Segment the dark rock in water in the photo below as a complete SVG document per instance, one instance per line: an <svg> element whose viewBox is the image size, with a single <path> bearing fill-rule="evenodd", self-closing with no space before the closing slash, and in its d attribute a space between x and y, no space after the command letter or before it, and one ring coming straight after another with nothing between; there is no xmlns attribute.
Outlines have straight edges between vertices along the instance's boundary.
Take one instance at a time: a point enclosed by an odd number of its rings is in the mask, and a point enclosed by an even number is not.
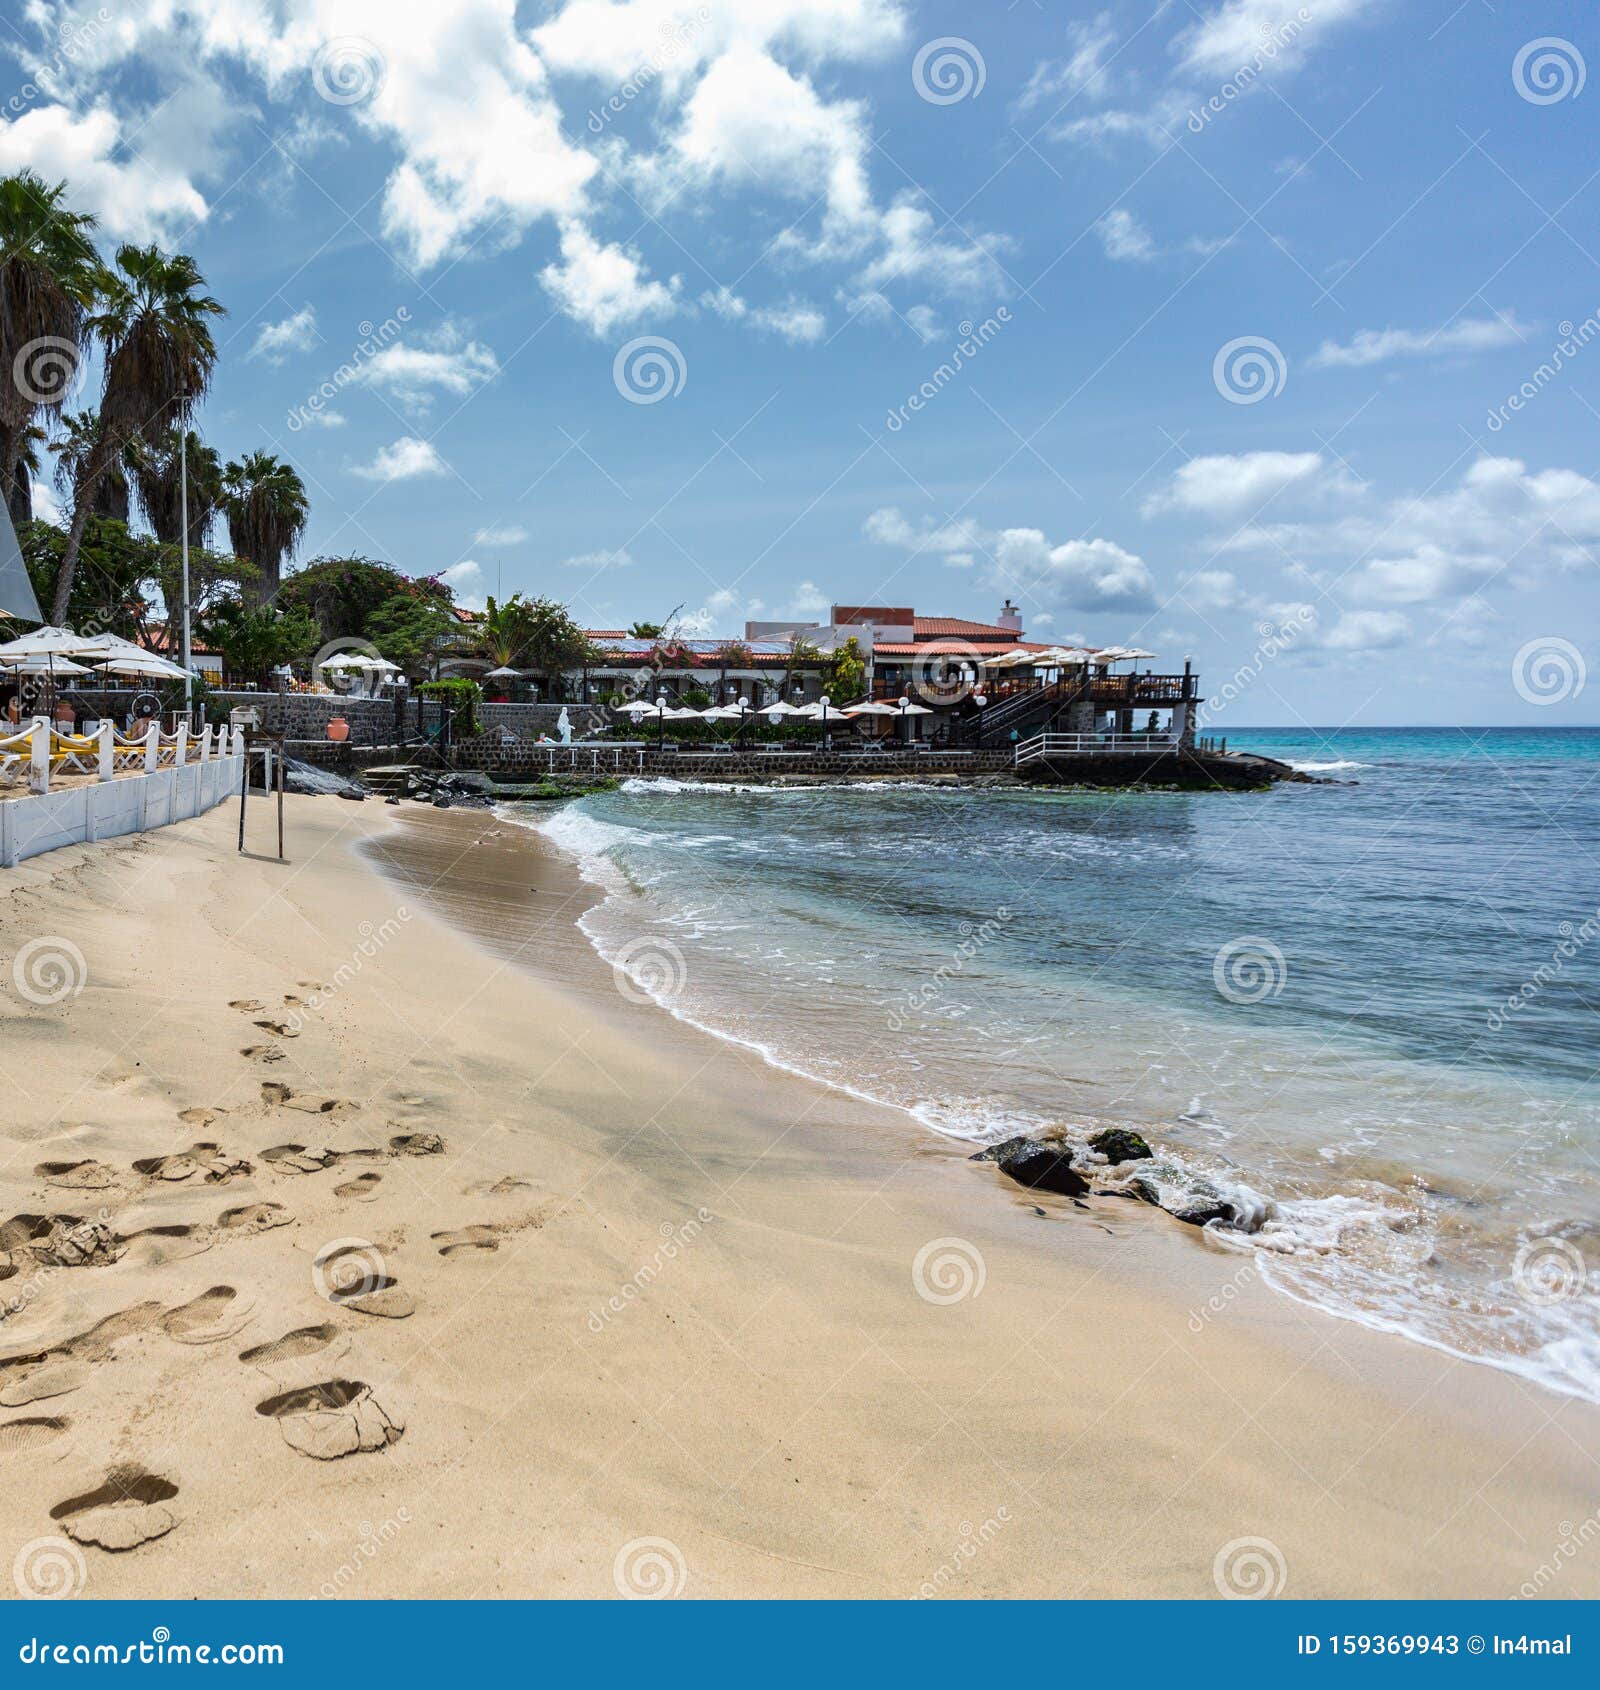
<svg viewBox="0 0 1600 1690"><path fill-rule="evenodd" d="M1002 1154L1033 1142L1024 1136L1017 1136L986 1147L967 1159L976 1162L998 1162Z"/></svg>
<svg viewBox="0 0 1600 1690"><path fill-rule="evenodd" d="M1028 1187L1073 1196L1089 1192L1088 1181L1072 1167L1072 1153L1070 1149L1022 1138L997 1147L996 1162L1002 1173Z"/></svg>
<svg viewBox="0 0 1600 1690"><path fill-rule="evenodd" d="M1141 1198L1187 1224L1202 1226L1212 1221L1234 1223L1242 1219L1237 1210L1215 1189L1202 1183L1185 1186L1152 1173L1139 1173L1131 1183Z"/></svg>
<svg viewBox="0 0 1600 1690"><path fill-rule="evenodd" d="M385 799L386 805L395 806L399 806L401 802L400 796L392 795Z"/></svg>
<svg viewBox="0 0 1600 1690"><path fill-rule="evenodd" d="M1142 1135L1130 1129L1110 1128L1096 1133L1088 1139L1089 1147L1114 1164L1153 1158L1153 1152Z"/></svg>
<svg viewBox="0 0 1600 1690"><path fill-rule="evenodd" d="M433 800L433 807L443 809L447 809L451 807L452 801L450 797L446 794L442 793Z"/></svg>

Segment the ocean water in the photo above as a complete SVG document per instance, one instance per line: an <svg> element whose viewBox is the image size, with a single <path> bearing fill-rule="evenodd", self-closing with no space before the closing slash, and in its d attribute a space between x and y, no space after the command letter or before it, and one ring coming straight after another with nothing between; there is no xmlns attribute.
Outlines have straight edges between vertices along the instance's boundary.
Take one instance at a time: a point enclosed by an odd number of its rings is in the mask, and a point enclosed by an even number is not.
<svg viewBox="0 0 1600 1690"><path fill-rule="evenodd" d="M1600 1400L1600 730L1230 731L1229 745L1262 751L1343 783L1237 795L965 790L909 786L774 790L643 780L561 809L507 805L507 816L547 832L607 894L582 925L625 989L830 1085L910 1111L931 1130L976 1144L1056 1121L1081 1136L1110 1121L1137 1124L1179 1183L1202 1179L1235 1195L1243 1219L1208 1233L1277 1290L1313 1306L1533 1378L1552 1390Z"/></svg>

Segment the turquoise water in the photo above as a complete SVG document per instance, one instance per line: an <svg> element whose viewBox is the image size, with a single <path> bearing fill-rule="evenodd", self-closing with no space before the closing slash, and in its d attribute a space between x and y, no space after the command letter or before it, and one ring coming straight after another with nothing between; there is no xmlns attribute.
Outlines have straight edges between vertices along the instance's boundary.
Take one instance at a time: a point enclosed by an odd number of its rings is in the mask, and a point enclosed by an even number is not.
<svg viewBox="0 0 1600 1690"><path fill-rule="evenodd" d="M1263 751L1342 783L1240 795L918 789L734 790L643 780L539 820L608 893L584 927L627 989L802 1073L911 1111L932 1130L977 1143L1054 1120L1086 1133L1109 1119L1140 1124L1180 1179L1204 1177L1236 1191L1249 1219L1206 1240L1238 1252L1285 1294L1600 1401L1600 1302L1588 1271L1600 1247L1600 731L1420 730L1230 731L1229 746Z"/></svg>

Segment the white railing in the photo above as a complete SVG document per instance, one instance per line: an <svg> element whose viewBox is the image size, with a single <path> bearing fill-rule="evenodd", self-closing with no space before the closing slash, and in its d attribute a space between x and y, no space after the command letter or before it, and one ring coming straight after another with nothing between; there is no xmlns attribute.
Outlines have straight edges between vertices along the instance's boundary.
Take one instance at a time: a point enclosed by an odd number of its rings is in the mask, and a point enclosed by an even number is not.
<svg viewBox="0 0 1600 1690"><path fill-rule="evenodd" d="M153 829L205 813L241 789L245 758L242 730L216 729L191 738L184 723L170 736L154 728L130 741L106 721L94 735L58 735L48 721L38 720L21 733L0 740L0 757L13 767L27 760L29 792L12 798L0 793L0 869L51 850ZM58 777L74 773L91 777L68 784Z"/></svg>
<svg viewBox="0 0 1600 1690"><path fill-rule="evenodd" d="M1018 743L1014 751L1014 767L1055 756L1140 753L1163 754L1176 750L1181 741L1164 734L1119 734L1043 733Z"/></svg>
<svg viewBox="0 0 1600 1690"><path fill-rule="evenodd" d="M94 775L100 781L110 781L120 774L153 772L162 768L182 768L193 762L208 763L213 757L243 753L243 729L206 726L199 735L192 734L186 722L180 722L172 734L163 734L154 722L142 734L130 737L120 733L109 719L101 721L95 733L85 735L61 734L47 718L37 717L26 728L0 739L0 774L9 776L20 764L27 763L29 792L40 796L50 793L52 773Z"/></svg>

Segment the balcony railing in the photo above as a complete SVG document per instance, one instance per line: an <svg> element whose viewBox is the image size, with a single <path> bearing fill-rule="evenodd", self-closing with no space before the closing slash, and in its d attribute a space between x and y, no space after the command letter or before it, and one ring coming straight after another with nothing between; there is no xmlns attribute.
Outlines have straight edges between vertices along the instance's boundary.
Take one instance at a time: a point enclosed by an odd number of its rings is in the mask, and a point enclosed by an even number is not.
<svg viewBox="0 0 1600 1690"><path fill-rule="evenodd" d="M1163 755L1175 751L1180 742L1164 734L1117 734L1043 733L1021 742L1015 747L1014 766L1019 767L1056 756L1135 754Z"/></svg>

